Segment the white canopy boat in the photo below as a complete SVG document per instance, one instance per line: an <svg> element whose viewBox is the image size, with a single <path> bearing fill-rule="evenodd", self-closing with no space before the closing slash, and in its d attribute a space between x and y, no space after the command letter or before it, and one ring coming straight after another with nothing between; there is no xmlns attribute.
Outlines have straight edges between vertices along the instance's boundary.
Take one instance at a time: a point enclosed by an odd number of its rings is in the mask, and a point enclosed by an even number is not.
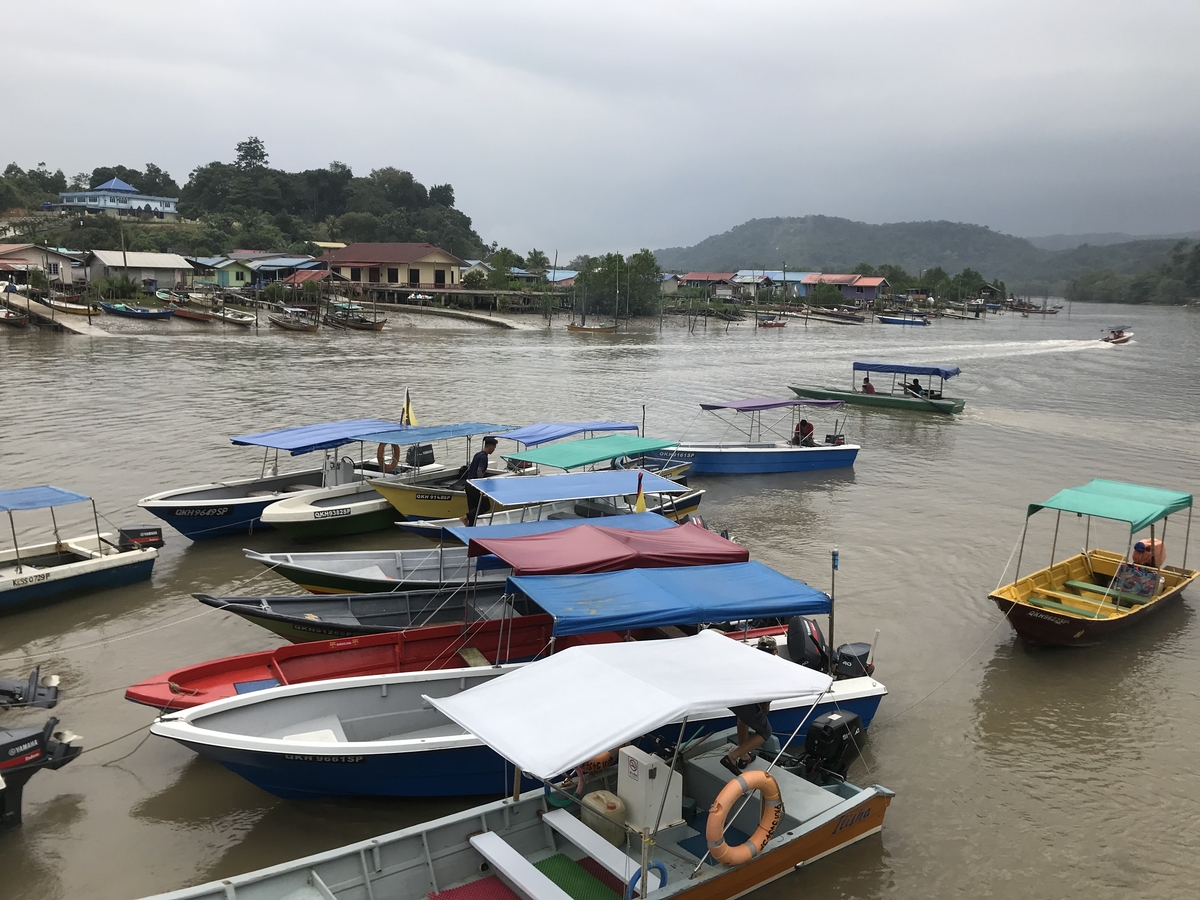
<svg viewBox="0 0 1200 900"><path fill-rule="evenodd" d="M278 900L309 895L334 900L370 897L402 900L477 900L499 897L527 900L568 900L583 881L629 897L640 883L646 900L682 897L731 900L879 831L893 792L876 784L862 789L816 765L784 766L792 735L780 735L781 753L755 761L734 781L719 763L729 745L696 738L706 720L731 718L730 708L765 702L820 702L831 688L831 678L708 631L684 639L575 647L497 678L481 673L468 691L429 690L423 697L457 732L433 740L460 741L469 733L514 766L514 795L383 836L259 871L160 896L160 900L228 900L232 897ZM315 726L309 737L309 768L338 755ZM554 790L549 783L565 771L602 764L620 760L589 776L580 771L579 784ZM546 782L546 788L519 793L523 775ZM246 698L233 698L188 711L195 714ZM649 733L661 736L658 745L636 746ZM602 785L609 793L579 793Z"/></svg>

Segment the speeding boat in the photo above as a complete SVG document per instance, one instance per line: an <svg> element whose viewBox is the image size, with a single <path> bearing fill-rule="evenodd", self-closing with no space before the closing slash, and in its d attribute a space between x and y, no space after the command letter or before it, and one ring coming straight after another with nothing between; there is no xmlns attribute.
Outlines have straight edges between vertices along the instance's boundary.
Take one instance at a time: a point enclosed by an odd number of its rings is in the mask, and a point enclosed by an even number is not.
<svg viewBox="0 0 1200 900"><path fill-rule="evenodd" d="M800 397L837 400L850 404L922 411L933 411L950 414L962 412L966 400L944 396L944 380L957 376L961 371L958 367L948 366L914 365L866 361L853 362L851 388L846 390L808 385L793 385L789 388ZM892 376L890 384L872 385L869 391L859 390L856 381L859 372L864 372L868 380L873 373L888 374ZM936 389L929 385L919 393L903 379L897 384L896 375L923 376L940 379Z"/></svg>
<svg viewBox="0 0 1200 900"><path fill-rule="evenodd" d="M741 431L749 440L711 443L684 441L670 448L650 452L650 458L663 465L691 463L690 474L756 474L818 470L852 466L860 449L859 445L847 444L836 422L832 434L825 435L823 444L804 445L801 433L807 421L799 421L799 409L806 408L837 410L844 406L844 401L833 399L785 399L756 398L720 403L701 403L701 409L716 414L729 409L736 415L732 422L725 420L727 425ZM763 412L786 410L783 418L765 426L767 433L764 437ZM747 417L745 426L738 419L739 414Z"/></svg>
<svg viewBox="0 0 1200 900"><path fill-rule="evenodd" d="M1134 332L1127 330L1128 326L1117 326L1109 329L1108 333L1100 339L1104 342L1114 344L1122 344L1126 343L1134 337Z"/></svg>
<svg viewBox="0 0 1200 900"><path fill-rule="evenodd" d="M11 612L24 607L93 591L133 584L150 578L159 547L163 546L161 528L121 527L115 545L111 533L100 532L94 501L86 495L50 486L39 486L0 491L0 511L7 512L10 520L14 511L50 509L54 541L22 546L17 542L15 528L13 549L0 551L0 614ZM96 532L81 537L62 539L53 512L55 507L91 501Z"/></svg>
<svg viewBox="0 0 1200 900"><path fill-rule="evenodd" d="M1187 537L1190 533L1192 494L1099 479L1083 485L1061 491L1048 500L1028 506L1025 528L1027 533L1029 517L1044 509L1056 510L1055 539L1051 549L1051 564L1021 578L1020 571L1024 545L1023 532L1014 580L989 594L1021 638L1033 645L1091 646L1146 619L1180 599L1184 590L1196 580L1198 572L1186 568ZM1129 526L1128 546L1121 552L1089 548L1092 517L1123 522ZM1055 562L1055 555L1063 511L1086 519L1082 552ZM1166 565L1165 536L1169 517L1186 509L1188 514L1181 565ZM1149 530L1148 539L1134 540L1139 532ZM1156 524L1162 522L1162 530L1156 536Z"/></svg>
<svg viewBox="0 0 1200 900"><path fill-rule="evenodd" d="M356 419L313 425L292 427L231 438L233 445L264 447L261 475L168 490L143 498L138 505L167 522L191 540L204 540L226 535L252 533L267 526L260 521L263 510L285 496L361 482L364 471L378 472L374 463L337 456L337 448L357 441L356 436L401 427L397 423L375 419ZM279 453L282 449L294 457L323 450L325 457L323 466L284 473L279 473ZM269 455L275 450L273 462Z"/></svg>

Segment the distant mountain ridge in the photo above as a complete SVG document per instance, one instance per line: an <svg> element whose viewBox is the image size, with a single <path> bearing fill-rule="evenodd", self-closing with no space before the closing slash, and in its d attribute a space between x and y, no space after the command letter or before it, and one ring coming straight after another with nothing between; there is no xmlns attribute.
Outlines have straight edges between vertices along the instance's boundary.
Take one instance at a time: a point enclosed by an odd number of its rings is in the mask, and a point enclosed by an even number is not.
<svg viewBox="0 0 1200 900"><path fill-rule="evenodd" d="M944 221L905 222L875 225L836 217L814 215L750 220L722 234L711 236L690 247L665 248L654 252L664 270L691 271L732 271L746 267L806 271L847 272L860 263L899 265L911 273L938 266L953 274L969 267L989 278L1002 279L1017 291L1060 289L1072 278L1090 269L1109 268L1123 275L1143 271L1161 262L1177 242L1177 238L1142 239L1100 246L1092 244L1056 251L1039 248L1031 240L997 232L984 226Z"/></svg>
<svg viewBox="0 0 1200 900"><path fill-rule="evenodd" d="M1072 234L1056 234L1026 237L1034 246L1044 250L1057 251L1073 249L1084 245L1097 246L1109 246L1115 244L1139 242L1149 240L1200 240L1200 231L1145 235L1136 235L1120 232L1111 232Z"/></svg>

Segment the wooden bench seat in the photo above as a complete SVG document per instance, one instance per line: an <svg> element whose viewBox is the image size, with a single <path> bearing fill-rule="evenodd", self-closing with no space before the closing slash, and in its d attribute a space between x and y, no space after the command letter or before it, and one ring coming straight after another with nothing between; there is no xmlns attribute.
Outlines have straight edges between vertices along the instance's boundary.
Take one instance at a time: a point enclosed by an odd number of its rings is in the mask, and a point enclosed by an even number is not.
<svg viewBox="0 0 1200 900"><path fill-rule="evenodd" d="M1154 598L1127 592L1109 589L1093 583L1083 581L1071 580L1066 582L1064 586L1073 588L1080 591L1092 592L1108 596L1132 605L1144 605Z"/></svg>
<svg viewBox="0 0 1200 900"><path fill-rule="evenodd" d="M1106 619L1110 616L1103 612L1093 615L1084 610L1039 597L1032 596L1026 601L1031 605L1041 608L1064 612L1080 617Z"/></svg>
<svg viewBox="0 0 1200 900"><path fill-rule="evenodd" d="M1070 601L1088 605L1081 612L1090 613L1093 607L1109 613L1125 612L1129 609L1096 599L1066 592L1035 588L1034 592L1041 596L1070 606Z"/></svg>
<svg viewBox="0 0 1200 900"><path fill-rule="evenodd" d="M573 900L570 896L497 834L493 832L484 832L469 837L470 843L489 863L501 878L513 891L526 900Z"/></svg>
<svg viewBox="0 0 1200 900"><path fill-rule="evenodd" d="M624 883L628 883L633 874L640 869L640 862L628 856L619 848L613 845L565 809L557 809L543 815L543 821ZM648 893L658 889L661 877L653 870L649 870L647 875L649 884Z"/></svg>

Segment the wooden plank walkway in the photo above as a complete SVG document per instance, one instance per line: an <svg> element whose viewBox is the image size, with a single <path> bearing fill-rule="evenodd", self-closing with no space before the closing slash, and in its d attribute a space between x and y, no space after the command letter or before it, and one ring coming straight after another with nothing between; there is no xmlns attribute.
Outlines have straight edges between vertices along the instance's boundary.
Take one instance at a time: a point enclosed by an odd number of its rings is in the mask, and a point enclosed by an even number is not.
<svg viewBox="0 0 1200 900"><path fill-rule="evenodd" d="M58 330L93 337L110 337L114 334L88 322L88 317L61 313L49 307L34 301L17 292L8 292L3 295L3 302L13 308L27 313L41 325L48 325ZM91 319L97 319L98 315L93 315Z"/></svg>

